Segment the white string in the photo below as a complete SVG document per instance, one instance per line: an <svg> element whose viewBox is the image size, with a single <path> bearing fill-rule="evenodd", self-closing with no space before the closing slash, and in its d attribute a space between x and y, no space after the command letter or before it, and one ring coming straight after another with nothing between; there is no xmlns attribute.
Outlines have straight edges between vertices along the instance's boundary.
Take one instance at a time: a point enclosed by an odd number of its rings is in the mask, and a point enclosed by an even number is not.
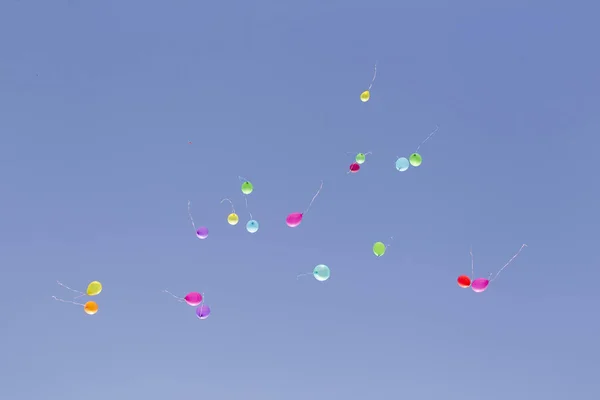
<svg viewBox="0 0 600 400"><path fill-rule="evenodd" d="M437 124L435 130L430 133L427 137L417 148L415 152L415 153L419 153L418 152L421 146L427 142L431 137L435 135L439 128L439 124L438 126Z"/></svg>
<svg viewBox="0 0 600 400"><path fill-rule="evenodd" d="M511 259L497 272L493 279L490 280L490 282L496 279L499 275L508 265L512 263L512 262L520 253L526 246L527 248L527 244L523 244L517 253L513 255Z"/></svg>
<svg viewBox="0 0 600 400"><path fill-rule="evenodd" d="M303 214L306 214L309 210L315 200L319 194L323 187L323 181L321 181L321 184L319 189L313 197L306 210Z"/></svg>
<svg viewBox="0 0 600 400"><path fill-rule="evenodd" d="M375 81L377 74L377 63L376 61L374 68L374 74L371 83L368 88L367 90L370 91Z"/></svg>
<svg viewBox="0 0 600 400"><path fill-rule="evenodd" d="M190 219L195 232L197 231L193 218L191 212L191 201L188 200L188 215Z"/></svg>
<svg viewBox="0 0 600 400"><path fill-rule="evenodd" d="M180 297L176 296L167 290L165 289L161 291L164 293L166 293L170 295L174 298L180 302L185 302L185 299L184 299Z"/></svg>
<svg viewBox="0 0 600 400"><path fill-rule="evenodd" d="M233 202L229 199L227 198L225 198L221 200L220 204L222 204L224 201L228 201L230 204L232 208L232 213L236 214L235 213L235 210Z"/></svg>
<svg viewBox="0 0 600 400"><path fill-rule="evenodd" d="M57 296L52 296L53 299L60 302L73 304L76 305L81 306L85 306L84 304L73 302L74 301L65 300L55 297Z"/></svg>

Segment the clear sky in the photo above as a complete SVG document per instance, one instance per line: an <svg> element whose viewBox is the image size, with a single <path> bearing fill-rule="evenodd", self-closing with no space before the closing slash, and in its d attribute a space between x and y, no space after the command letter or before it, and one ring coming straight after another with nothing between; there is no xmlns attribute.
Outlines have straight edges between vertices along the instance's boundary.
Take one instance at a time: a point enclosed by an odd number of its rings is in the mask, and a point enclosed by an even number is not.
<svg viewBox="0 0 600 400"><path fill-rule="evenodd" d="M0 2L0 300L0 398L14 400L126 399L395 400L555 400L599 398L598 236L600 193L597 169L600 95L597 7L590 2L372 1L307 1L7 0ZM456 276L470 273L469 247L473 245L477 276L497 271L523 243L530 245L483 295L456 286ZM50 296L69 297L56 280L81 290L93 279L104 283L96 316L87 316L77 306L55 302ZM193 309L160 292L166 288L181 296L190 291L204 292L213 315L198 321ZM438 123L440 132L422 148L423 166L401 173L394 169L395 156L408 156ZM248 207L261 226L254 236L245 231L246 213L238 174L255 183ZM323 179L324 189L299 228L287 228L284 216L306 207ZM295 278L321 262L331 267L332 279L321 284L311 277ZM346 175L352 152L373 152L358 174ZM222 197L232 197L243 223L228 226ZM207 225L211 234L206 241L197 240L187 216L188 199L197 225ZM375 60L379 70L369 103L360 103L359 94L369 85ZM371 244L395 238L382 259L372 255Z"/></svg>

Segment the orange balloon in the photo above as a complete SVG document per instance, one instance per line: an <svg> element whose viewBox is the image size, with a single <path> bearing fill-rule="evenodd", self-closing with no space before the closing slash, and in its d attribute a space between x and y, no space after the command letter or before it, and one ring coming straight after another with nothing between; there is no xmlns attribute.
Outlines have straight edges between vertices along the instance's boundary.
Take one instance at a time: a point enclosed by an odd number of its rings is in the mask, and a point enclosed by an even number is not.
<svg viewBox="0 0 600 400"><path fill-rule="evenodd" d="M465 275L462 275L458 277L457 281L458 285L462 288L467 288L471 285L471 281L469 277Z"/></svg>
<svg viewBox="0 0 600 400"><path fill-rule="evenodd" d="M85 303L84 308L85 313L89 315L93 315L97 313L98 309L98 306L96 302L92 301L89 301Z"/></svg>

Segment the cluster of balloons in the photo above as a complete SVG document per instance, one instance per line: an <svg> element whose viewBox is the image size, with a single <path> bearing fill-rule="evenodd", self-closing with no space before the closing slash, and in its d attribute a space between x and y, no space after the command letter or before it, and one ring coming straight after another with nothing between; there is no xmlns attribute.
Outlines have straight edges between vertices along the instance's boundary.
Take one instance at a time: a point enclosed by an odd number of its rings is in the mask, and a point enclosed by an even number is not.
<svg viewBox="0 0 600 400"><path fill-rule="evenodd" d="M243 181L241 187L241 191L245 197L246 205L247 208L247 198L246 196L250 195L253 191L253 184L245 178L240 177ZM259 225L258 221L253 218L251 213L249 212L250 216L250 220L246 223L246 230L250 233L256 233L259 229Z"/></svg>
<svg viewBox="0 0 600 400"><path fill-rule="evenodd" d="M66 300L58 298L55 296L51 297L56 300L61 302L73 304L78 306L82 306L85 313L89 315L95 315L98 311L98 304L94 301L88 301L85 303L80 303L73 301L74 300L86 296L90 296L90 297L99 295L102 291L102 284L98 281L94 281L90 282L87 288L85 293L71 288L63 284L59 281L56 282L64 288L78 294L79 295L70 300Z"/></svg>
<svg viewBox="0 0 600 400"><path fill-rule="evenodd" d="M197 317L202 320L207 319L211 312L210 307L204 304L203 301L204 299L202 294L198 292L190 292L183 298L176 296L167 290L163 290L163 292L169 294L178 301L186 304L192 307L197 307L195 312Z"/></svg>
<svg viewBox="0 0 600 400"><path fill-rule="evenodd" d="M348 173L356 173L361 169L361 165L366 161L366 155L373 154L370 152L366 152L368 153L360 153L356 154L354 162L350 164Z"/></svg>

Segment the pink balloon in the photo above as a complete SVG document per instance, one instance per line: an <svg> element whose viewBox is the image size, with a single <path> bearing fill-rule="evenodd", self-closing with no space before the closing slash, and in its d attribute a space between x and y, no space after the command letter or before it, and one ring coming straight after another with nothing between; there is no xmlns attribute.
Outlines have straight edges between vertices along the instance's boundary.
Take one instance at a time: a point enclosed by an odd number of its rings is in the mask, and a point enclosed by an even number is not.
<svg viewBox="0 0 600 400"><path fill-rule="evenodd" d="M302 222L303 214L304 213L300 213L296 212L297 213L291 213L287 216L286 220L286 224L290 227L296 227Z"/></svg>
<svg viewBox="0 0 600 400"><path fill-rule="evenodd" d="M203 298L201 294L197 292L191 292L186 295L184 299L188 305L196 307L197 306L201 303Z"/></svg>
<svg viewBox="0 0 600 400"><path fill-rule="evenodd" d="M488 279L484 278L478 278L474 280L473 280L471 284L471 287L474 292L479 293L484 292L487 288L490 282Z"/></svg>

